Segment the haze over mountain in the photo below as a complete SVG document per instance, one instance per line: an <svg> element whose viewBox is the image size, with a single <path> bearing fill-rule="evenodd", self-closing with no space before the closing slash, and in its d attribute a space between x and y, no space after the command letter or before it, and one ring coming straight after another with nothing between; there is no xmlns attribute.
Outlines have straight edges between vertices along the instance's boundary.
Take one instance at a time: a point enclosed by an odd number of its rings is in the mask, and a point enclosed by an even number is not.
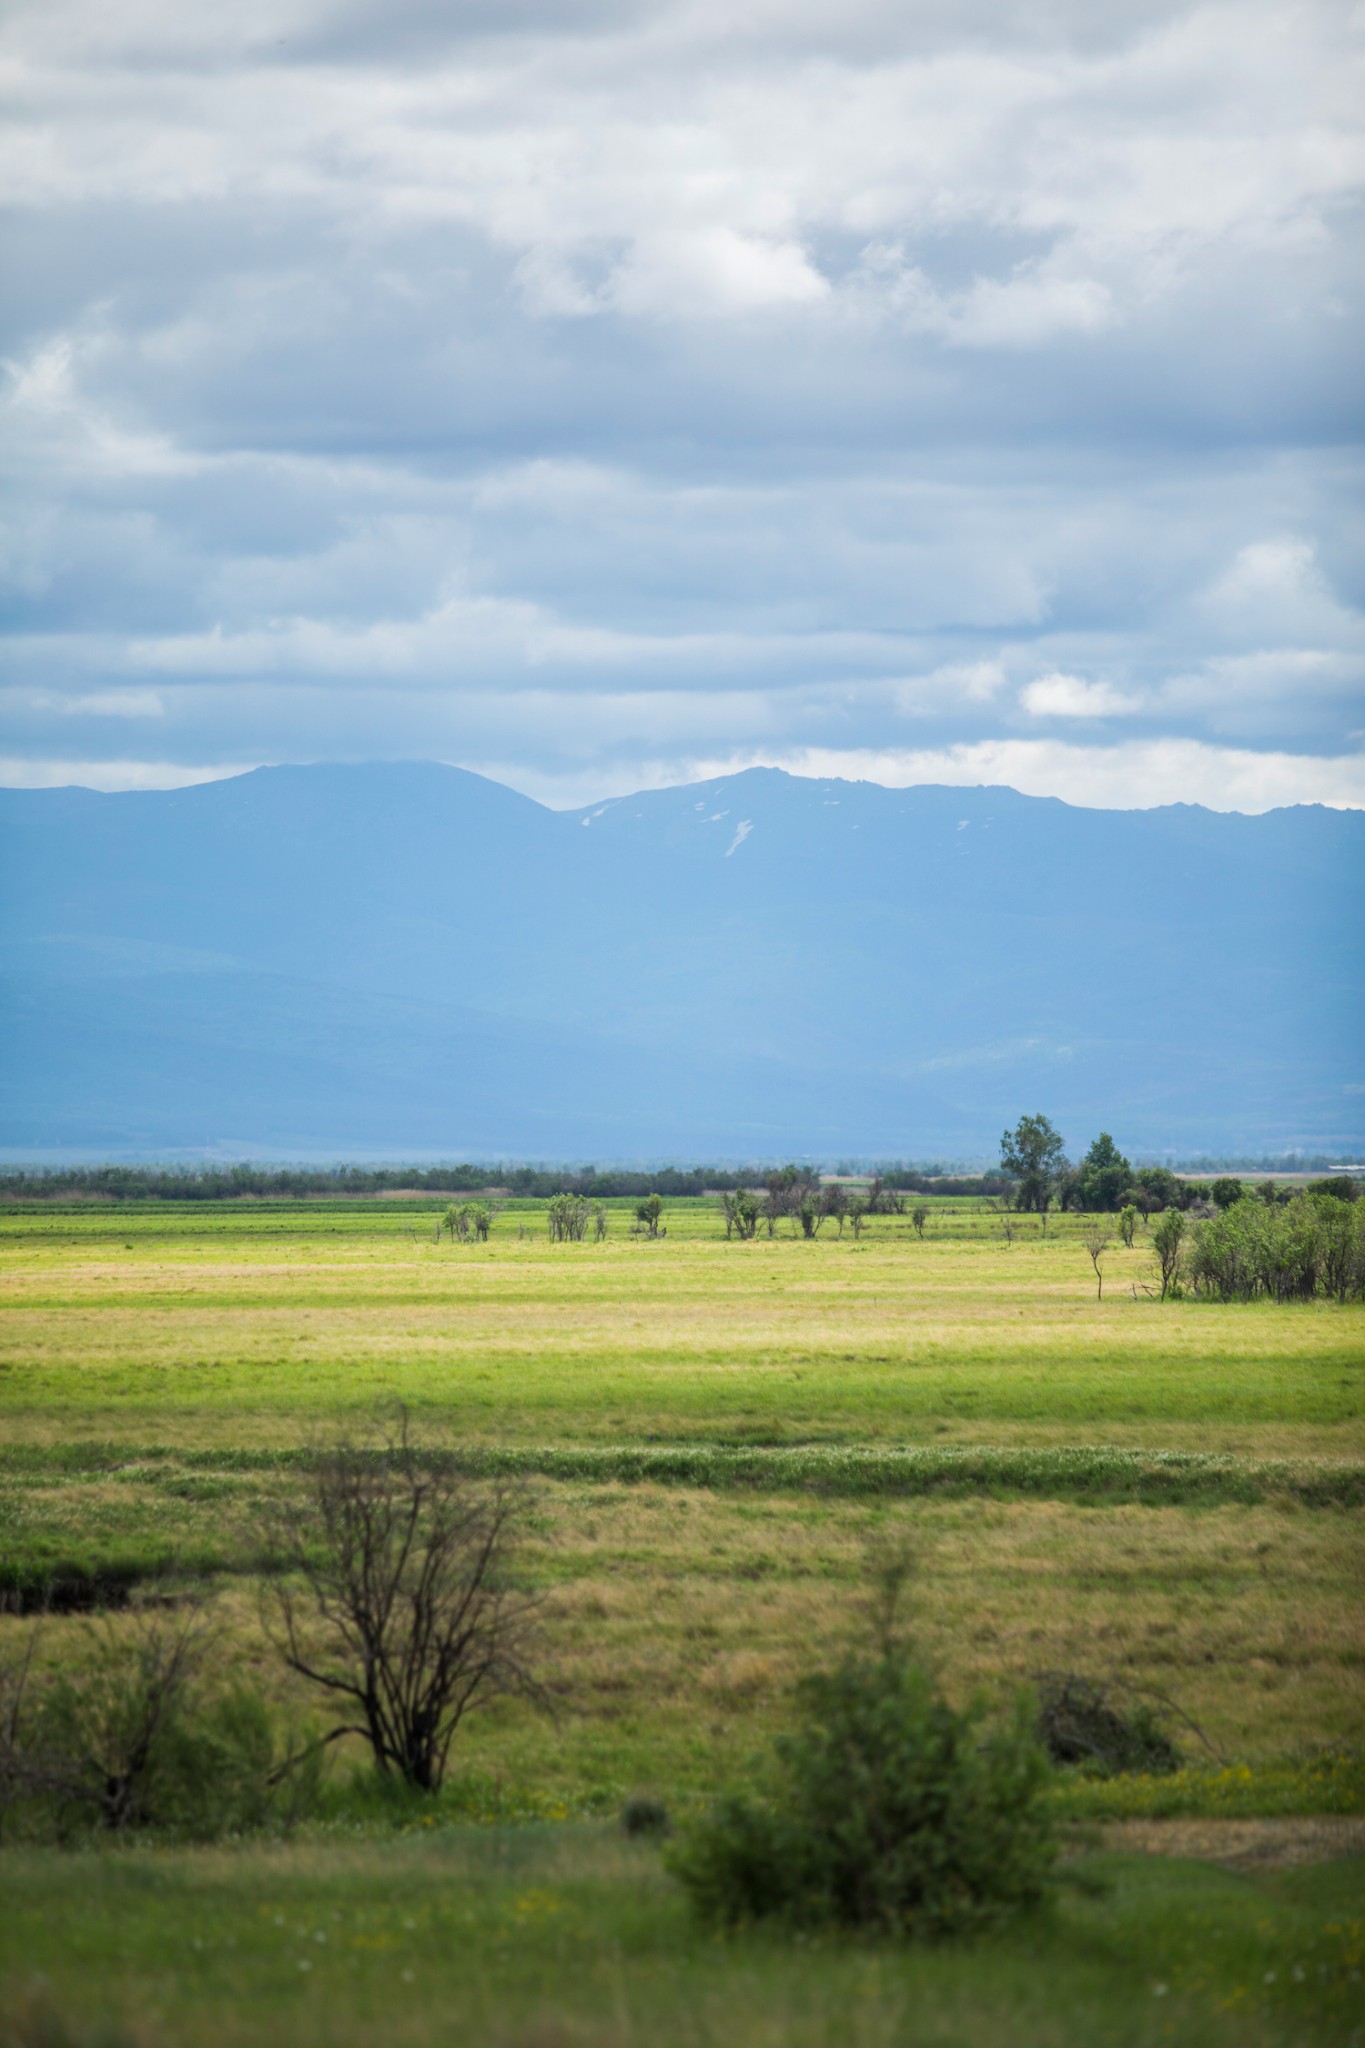
<svg viewBox="0 0 1365 2048"><path fill-rule="evenodd" d="M768 768L559 813L474 774L433 764L283 767L174 791L106 794L80 789L0 791L5 1042L1 1141L10 1152L157 1153L227 1147L280 1158L302 1154L558 1158L987 1155L1021 1110L1046 1110L1075 1145L1108 1127L1130 1151L1358 1146L1365 1128L1365 954L1360 946L1365 814L1306 806L1243 817L1184 806L1105 813L995 788L908 787L800 779Z"/></svg>

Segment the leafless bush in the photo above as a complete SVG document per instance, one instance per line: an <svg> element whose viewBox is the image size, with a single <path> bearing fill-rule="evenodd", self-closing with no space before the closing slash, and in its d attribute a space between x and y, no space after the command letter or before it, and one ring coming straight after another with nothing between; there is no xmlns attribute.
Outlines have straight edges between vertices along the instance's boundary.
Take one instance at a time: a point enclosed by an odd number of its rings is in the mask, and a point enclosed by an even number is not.
<svg viewBox="0 0 1365 2048"><path fill-rule="evenodd" d="M100 1631L91 1663L79 1677L61 1677L45 1696L42 1720L46 1743L39 1746L38 1767L50 1780L43 1788L67 1804L92 1808L102 1826L115 1831L140 1825L147 1816L148 1793L165 1740L183 1716L188 1691L201 1670L211 1635L203 1611L192 1604L177 1608L136 1611L129 1633L107 1625Z"/></svg>
<svg viewBox="0 0 1365 2048"><path fill-rule="evenodd" d="M120 1832L149 1826L199 1838L288 1816L293 1791L303 1784L305 1798L316 1788L319 1760L290 1741L281 1755L271 1714L259 1696L240 1684L210 1692L203 1683L213 1632L207 1612L198 1601L144 1608L88 1626L88 1653L38 1684L32 1674L39 1622L34 1624L21 1653L0 1668L0 1814L30 1837L64 1839L83 1828Z"/></svg>
<svg viewBox="0 0 1365 2048"><path fill-rule="evenodd" d="M528 1515L525 1491L508 1480L479 1485L456 1471L439 1452L413 1444L404 1413L377 1452L342 1444L319 1456L313 1470L309 1516L280 1522L271 1533L286 1570L267 1595L266 1626L289 1668L336 1700L346 1717L327 1739L355 1732L367 1740L378 1769L425 1791L439 1788L459 1724L467 1713L507 1694L545 1700L531 1667L538 1602L509 1575Z"/></svg>

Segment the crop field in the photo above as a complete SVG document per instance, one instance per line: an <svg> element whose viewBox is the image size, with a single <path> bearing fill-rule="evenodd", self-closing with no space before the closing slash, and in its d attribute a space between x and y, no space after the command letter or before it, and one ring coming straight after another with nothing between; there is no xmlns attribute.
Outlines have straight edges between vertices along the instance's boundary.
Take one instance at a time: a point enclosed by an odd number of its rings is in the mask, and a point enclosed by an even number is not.
<svg viewBox="0 0 1365 2048"><path fill-rule="evenodd" d="M310 1451L342 1434L369 1440L394 1403L469 1470L526 1473L535 1504L526 1568L542 1591L553 1715L507 1704L469 1722L446 1793L427 1815L348 1804L342 1754L331 1816L289 1842L80 1854L17 1847L0 1852L0 2041L84 2040L49 2029L115 2014L139 2042L476 2040L509 2044L902 2041L955 2041L1037 2041L1348 2041L1361 2023L1361 1859L1282 1871L1233 1870L1091 1849L1092 1887L1064 1893L1045 1934L994 1938L967 1974L950 1957L699 1935L652 1848L623 1840L612 1819L626 1795L647 1790L682 1812L744 1776L789 1711L792 1681L861 1628L872 1560L892 1548L911 1558L910 1626L958 1700L1062 1668L1143 1686L1178 1704L1188 1767L1175 1778L1092 1781L1056 1795L1076 1820L1358 1812L1365 1745L1365 1308L1157 1301L1147 1235L1104 1251L1102 1299L1079 1218L1017 1222L961 1199L838 1234L726 1240L715 1203L668 1202L659 1239L632 1233L633 1202L613 1203L606 1241L551 1245L540 1202L503 1204L485 1245L434 1238L442 1200L327 1203L38 1207L0 1211L0 1587L16 1611L55 1583L71 1608L206 1579L215 1589L219 1657L302 1709L260 1633L266 1510L298 1493ZM68 1611L41 1620L39 1667L71 1664L99 1622ZM0 1614L0 1651L31 1623Z"/></svg>

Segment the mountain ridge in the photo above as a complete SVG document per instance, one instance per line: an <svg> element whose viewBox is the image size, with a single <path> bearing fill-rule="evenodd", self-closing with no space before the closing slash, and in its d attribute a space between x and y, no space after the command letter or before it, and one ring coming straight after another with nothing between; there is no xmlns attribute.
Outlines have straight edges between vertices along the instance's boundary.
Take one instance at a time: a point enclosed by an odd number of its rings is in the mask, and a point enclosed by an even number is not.
<svg viewBox="0 0 1365 2048"><path fill-rule="evenodd" d="M260 1151L383 1146L494 1155L982 1152L1022 1108L1045 1108L1076 1143L1104 1123L1131 1146L1258 1149L1362 1143L1365 1109L1360 1041L1365 814L1298 805L1251 817L1185 805L1106 813L997 787L887 786L757 768L558 811L469 770L419 763L285 765L171 792L0 791L0 946L10 1053L0 1085L5 1147L145 1151L231 1143Z"/></svg>

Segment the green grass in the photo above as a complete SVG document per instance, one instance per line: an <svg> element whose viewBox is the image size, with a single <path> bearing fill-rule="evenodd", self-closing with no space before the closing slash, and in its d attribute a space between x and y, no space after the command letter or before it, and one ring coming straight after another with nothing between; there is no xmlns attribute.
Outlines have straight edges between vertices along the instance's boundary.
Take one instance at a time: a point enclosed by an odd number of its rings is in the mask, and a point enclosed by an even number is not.
<svg viewBox="0 0 1365 2048"><path fill-rule="evenodd" d="M911 1624L952 1696L999 1691L1046 1667L1115 1676L1177 1697L1230 1760L1173 1779L1067 1783L1056 1794L1068 1816L1248 1815L1359 1811L1365 1801L1365 1309L1158 1303L1143 1240L1107 1255L1102 1299L1073 1218L1008 1243L980 1205L937 1205L921 1242L906 1218L880 1219L860 1238L725 1242L713 1205L668 1203L666 1240L627 1235L633 1203L613 1204L612 1236L602 1245L545 1242L539 1204L508 1205L486 1247L431 1241L442 1203L97 1205L0 1213L0 1590L55 1575L104 1584L209 1573L218 1589L222 1663L299 1705L263 1646L258 1602L263 1508L305 1484L310 1447L396 1398L469 1471L528 1475L538 1500L525 1566L547 1596L546 1667L563 1707L552 1721L505 1706L471 1722L432 1829L396 1829L352 1791L333 1795L333 1821L290 1846L0 1856L0 2008L14 2015L39 1973L76 2032L45 2034L30 2013L25 2044L82 2039L79 2028L109 2014L160 2043L358 2043L474 2039L497 2048L570 2048L570 2043L1350 2041L1361 1933L1361 1862L1254 1879L1193 1865L1097 1857L1087 1867L1111 1889L1065 1893L1052 1920L957 1957L747 1936L727 1944L697 1934L652 1853L567 1816L606 1814L639 1787L686 1809L740 1779L785 1720L793 1681L859 1627L870 1549L907 1544L915 1561ZM39 1663L58 1668L88 1655L88 1624L74 1616L43 1623ZM28 1625L0 1614L0 1652Z"/></svg>
<svg viewBox="0 0 1365 2048"><path fill-rule="evenodd" d="M282 1218L246 1211L8 1215L0 1229L0 1402L10 1443L87 1436L198 1447L296 1444L318 1422L369 1414L381 1399L401 1395L423 1419L461 1440L530 1445L935 1443L1094 1445L1225 1452L1261 1458L1360 1456L1365 1308L1161 1304L1147 1296L1151 1259L1144 1246L1111 1249L1102 1303L1073 1219L1007 1247L992 1215L965 1211L932 1221L922 1243L905 1219L880 1219L861 1239L724 1241L714 1210L701 1203L670 1217L666 1241L614 1236L606 1244L550 1247L533 1210L503 1213L487 1247L437 1246L385 1204L316 1215L301 1205Z"/></svg>
<svg viewBox="0 0 1365 2048"><path fill-rule="evenodd" d="M1359 2025L1365 1862L1252 1878L1185 1863L1112 1856L1088 1857L1051 1914L960 1951L899 1951L854 1941L799 1943L758 1931L721 1941L697 1930L656 1855L603 1827L436 1830L427 1839L337 1835L283 1847L66 1856L18 1851L0 1861L0 1963L10 2015L57 2010L73 2028L112 2019L143 2039L225 2048L241 2043L374 2044L475 2040L489 2048L552 2048L557 2045L792 2043L792 2048L891 2048L891 2043L1016 2044L1271 2044L1351 2042Z"/></svg>

